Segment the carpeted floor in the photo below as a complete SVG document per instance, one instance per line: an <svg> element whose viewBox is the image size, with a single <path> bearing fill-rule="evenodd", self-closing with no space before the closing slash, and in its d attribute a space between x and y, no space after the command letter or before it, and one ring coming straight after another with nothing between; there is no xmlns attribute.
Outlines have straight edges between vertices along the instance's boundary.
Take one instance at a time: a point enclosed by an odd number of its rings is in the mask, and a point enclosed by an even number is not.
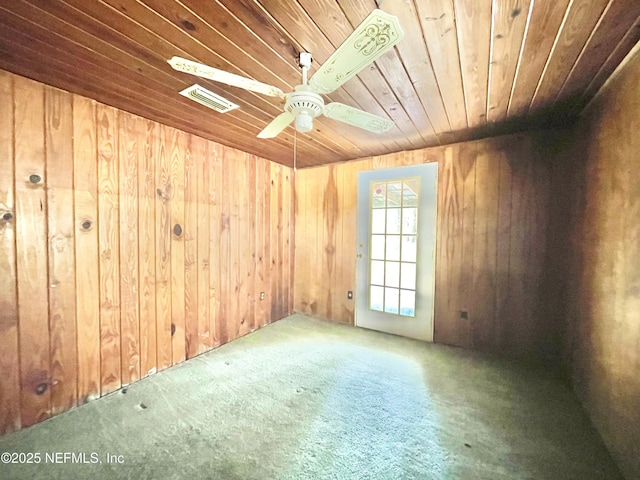
<svg viewBox="0 0 640 480"><path fill-rule="evenodd" d="M471 352L315 320L296 314L225 346L143 380L113 394L19 432L0 438L0 452L40 453L40 464L0 464L0 479L396 479L451 479L612 480L622 478L569 388L541 372Z"/></svg>

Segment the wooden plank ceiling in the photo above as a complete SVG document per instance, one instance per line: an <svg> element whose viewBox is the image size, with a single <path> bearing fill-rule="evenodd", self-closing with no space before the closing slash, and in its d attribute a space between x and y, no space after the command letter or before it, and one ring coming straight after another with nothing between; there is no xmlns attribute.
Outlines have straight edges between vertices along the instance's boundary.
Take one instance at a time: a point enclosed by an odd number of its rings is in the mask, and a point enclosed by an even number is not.
<svg viewBox="0 0 640 480"><path fill-rule="evenodd" d="M327 118L316 119L311 133L297 135L297 166L302 167L451 143L536 127L565 125L572 121L640 38L640 3L636 0L376 0L91 0L0 0L0 68L34 79L286 165L293 164L294 129L289 127L275 139L256 139L256 135L282 110L284 101L197 78L173 70L166 61L175 54L291 91L302 79L297 63L298 52L309 51L314 55L312 74L378 4L381 9L398 16L406 36L399 44L324 100L342 102L393 120L396 126L384 135L376 135ZM239 109L221 115L177 94L195 82L240 105Z"/></svg>

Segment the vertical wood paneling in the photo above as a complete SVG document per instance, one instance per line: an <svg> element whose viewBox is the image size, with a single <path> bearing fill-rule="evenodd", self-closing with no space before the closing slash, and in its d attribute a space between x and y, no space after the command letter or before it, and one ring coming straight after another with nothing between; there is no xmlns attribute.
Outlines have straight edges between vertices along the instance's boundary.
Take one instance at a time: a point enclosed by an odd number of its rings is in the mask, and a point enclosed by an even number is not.
<svg viewBox="0 0 640 480"><path fill-rule="evenodd" d="M292 297L292 170L268 161L16 76L0 72L0 100L10 107L0 119L0 211L0 362L3 372L0 382L0 434L15 430L88 401L238 337L287 314ZM266 292L266 300L258 301L260 291Z"/></svg>
<svg viewBox="0 0 640 480"><path fill-rule="evenodd" d="M238 296L239 292L239 261L240 255L239 248L233 248L239 244L239 226L238 222L239 214L239 189L228 187L240 178L238 174L239 170L238 168L241 158L234 158L232 161L230 152L225 151L224 162L223 168L225 169L227 176L227 180L224 184L228 195L227 213L229 224L227 228L229 241L228 282L229 287L227 293L226 303L228 304L227 315L225 319L227 327L227 340L232 341L238 337L239 329L240 317Z"/></svg>
<svg viewBox="0 0 640 480"><path fill-rule="evenodd" d="M84 403L100 396L101 389L100 372L100 305L98 292L100 287L98 241L98 181L96 131L96 103L80 97L74 97L73 106L74 148L74 190L76 245L76 285L77 297L76 301L78 326L78 402Z"/></svg>
<svg viewBox="0 0 640 480"><path fill-rule="evenodd" d="M550 182L550 164L546 162L535 162L532 158L533 171L529 184L531 204L535 206L532 210L532 219L527 222L527 262L529 273L527 277L527 289L529 305L532 313L531 320L534 336L538 343L534 350L539 351L548 350L544 352L545 358L556 363L559 358L554 337L560 327L554 324L549 328L550 321L553 317L547 292L549 285L545 285L547 269L545 263L549 247L538 239L549 239L550 207ZM533 145L530 149L532 157L536 159L536 151ZM547 321L540 322L541 317ZM531 138L529 143L533 144Z"/></svg>
<svg viewBox="0 0 640 480"><path fill-rule="evenodd" d="M479 145L475 165L476 170L474 236L472 271L472 283L467 297L471 306L470 316L474 342L476 346L484 350L490 349L493 344L493 337L496 330L495 307L496 281L496 257L498 205L498 191L499 169L493 168L494 162L489 157L492 148L485 149L483 145Z"/></svg>
<svg viewBox="0 0 640 480"><path fill-rule="evenodd" d="M289 216L290 227L289 248L289 260L290 264L288 274L288 282L289 292L287 310L287 314L290 314L294 312L294 289L295 267L295 228L296 200L295 182L296 170L294 169L288 169L289 177L289 181L285 188L287 189L289 196L289 203L290 207Z"/></svg>
<svg viewBox="0 0 640 480"><path fill-rule="evenodd" d="M342 272L341 283L343 296L350 290L355 293L356 246L357 228L357 187L357 172L363 162L349 163L344 165L343 191L344 195L342 205L343 222L342 231L343 238L342 243L343 256L341 260L342 266ZM341 312L341 320L345 323L354 323L355 299L351 300L347 300L343 312Z"/></svg>
<svg viewBox="0 0 640 480"><path fill-rule="evenodd" d="M454 345L459 342L464 345L475 345L475 340L472 335L473 325L460 316L460 310L466 310L470 315L474 315L471 295L473 291L473 260L475 256L474 246L476 233L475 228L476 193L476 163L478 144L472 144L460 145L460 169L462 180L463 197L462 202L462 249L460 253L460 290L462 303L455 312L455 317L458 321L460 337L452 341ZM448 235L444 231L442 235Z"/></svg>
<svg viewBox="0 0 640 480"><path fill-rule="evenodd" d="M291 269L291 243L292 235L291 226L292 204L292 193L291 180L292 170L283 167L281 179L283 196L283 228L281 236L283 245L283 261L280 269L282 293L282 301L280 317L284 317L290 313L289 306L289 301L291 293L289 281Z"/></svg>
<svg viewBox="0 0 640 480"><path fill-rule="evenodd" d="M452 316L446 320L455 322L457 335L450 339L448 343L473 346L475 340L472 334L473 326L468 320L461 318L461 309L473 315L473 306L471 297L473 285L473 266L475 255L474 247L475 243L475 218L477 177L476 162L478 146L476 142L471 144L460 144L459 149L459 160L461 175L463 197L462 202L462 242L459 261L460 266L459 289L458 296L461 300L460 305L452 305ZM445 319L440 319L441 323ZM433 338L438 341L437 337Z"/></svg>
<svg viewBox="0 0 640 480"><path fill-rule="evenodd" d="M209 309L210 337L209 341L214 347L226 342L226 326L222 330L223 308L222 288L223 284L222 268L223 254L222 231L224 223L223 218L223 208L225 195L224 188L225 184L222 172L222 149L216 144L208 142L208 156L203 166L209 178L208 188L205 193L204 201L209 203L209 227L210 236L208 241L210 252L208 257L209 261ZM224 287L228 286L226 277L224 277ZM228 252L228 243L226 246Z"/></svg>
<svg viewBox="0 0 640 480"><path fill-rule="evenodd" d="M250 237L249 199L244 195L238 195L238 211L237 209L238 220L235 222L239 227L237 231L237 240L238 244L243 246L238 253L237 280L237 289L234 298L237 305L238 315L237 335L241 336L251 331L251 327L249 317L249 305L250 299L248 270L254 245L249 241ZM237 160L237 170L235 176L239 185L241 186L238 190L248 191L250 183L248 164L248 159L249 155L246 154Z"/></svg>
<svg viewBox="0 0 640 480"><path fill-rule="evenodd" d="M241 237L246 245L246 252L244 258L244 270L246 287L247 309L244 328L241 333L244 334L253 331L256 327L255 321L256 315L256 303L259 296L256 292L256 278L255 280L257 255L255 242L256 230L256 210L255 205L257 201L257 196L249 196L246 202L245 209L245 215L247 228L246 237ZM256 167L256 157L252 155L247 155L247 175L246 190L249 191L255 187Z"/></svg>
<svg viewBox="0 0 640 480"><path fill-rule="evenodd" d="M197 196L198 238L197 242L198 284L197 300L198 306L197 329L197 353L200 354L214 346L216 306L215 301L218 293L210 289L211 276L219 272L212 272L211 265L210 239L211 229L210 224L220 223L214 215L214 209L210 202L209 185L211 170L209 160L211 154L209 142L201 144L201 154L195 157L195 165L197 169Z"/></svg>
<svg viewBox="0 0 640 480"><path fill-rule="evenodd" d="M309 242L309 234L307 226L311 223L307 221L307 215L310 214L307 202L309 195L309 189L307 186L307 179L314 171L314 169L304 169L296 172L295 187L296 204L295 221L296 225L304 225L304 228L297 230L295 248L295 255L296 273L294 279L294 308L298 311L304 313L310 313L308 308L309 302L309 291L311 287L311 283L309 280L309 275L311 264L309 260L309 256L311 248Z"/></svg>
<svg viewBox="0 0 640 480"><path fill-rule="evenodd" d="M15 232L16 227L15 208L14 165L14 82L12 76L0 71L0 104L6 106L0 118L0 188L0 367L2 373L0 377L0 403L3 407L0 411L0 435L20 428L20 397L18 335L18 321Z"/></svg>
<svg viewBox="0 0 640 480"><path fill-rule="evenodd" d="M171 341L172 365L184 361L185 357L185 233L184 217L185 213L184 158L186 151L186 135L182 132L172 129L167 138L170 143L170 179L171 193L170 197L171 235L170 260L171 264Z"/></svg>
<svg viewBox="0 0 640 480"><path fill-rule="evenodd" d="M439 168L435 302L435 342L515 355L538 357L546 355L543 346L553 326L545 311L542 292L546 246L549 173L547 163L554 154L552 132L517 135L371 158L360 161L303 170L297 174L298 208L296 215L296 283L295 310L331 320L353 323L352 303L342 304L347 311L337 311L334 295L343 296L349 290L355 291L357 187L357 172L437 161ZM468 319L462 318L461 311L468 312Z"/></svg>
<svg viewBox="0 0 640 480"><path fill-rule="evenodd" d="M529 179L532 173L530 162L524 162L513 162L512 179L511 221L512 227L510 231L510 248L509 252L510 260L509 285L508 292L509 304L508 313L509 317L520 319L517 328L508 327L508 334L511 338L511 343L518 346L524 346L533 338L531 305L527 300L527 277L530 273L526 261L528 240L527 235L527 224L521 220L534 221Z"/></svg>
<svg viewBox="0 0 640 480"><path fill-rule="evenodd" d="M281 318L286 315L283 308L284 304L285 290L285 275L283 270L285 263L285 259L287 247L284 233L286 229L285 226L284 181L284 167L279 164L276 165L277 171L278 197L278 207L277 234L278 258L276 271L277 275L276 285L277 289L276 300L277 298L277 306L274 318Z"/></svg>
<svg viewBox="0 0 640 480"><path fill-rule="evenodd" d="M156 272L156 309L157 369L161 370L170 366L172 361L171 346L171 265L170 261L172 226L170 222L170 201L172 190L170 178L170 140L168 133L170 129L164 126L159 126L156 130L157 135L154 139L154 150L156 192L155 213L155 233L156 246L155 250Z"/></svg>
<svg viewBox="0 0 640 480"><path fill-rule="evenodd" d="M268 163L256 157L255 185L256 199L254 204L255 212L255 257L254 261L255 269L255 317L254 328L259 328L265 325L270 312L268 308L266 299L261 298L261 293L266 291L267 284L266 273L267 264L266 245L267 245L265 232L268 232L268 225L265 219L265 202L263 201L270 186L267 181L266 170Z"/></svg>
<svg viewBox="0 0 640 480"><path fill-rule="evenodd" d="M69 409L77 404L77 378L76 287L73 192L73 132L72 99L71 95L48 87L45 91L46 128L46 173L47 185L49 284L49 320L51 379L51 399L52 415Z"/></svg>
<svg viewBox="0 0 640 480"><path fill-rule="evenodd" d="M344 190L343 185L344 173L344 169L336 165L335 172L335 228L335 242L334 253L335 263L334 267L335 273L335 278L342 278L343 256L343 216L343 205ZM337 282L332 282L332 303L331 307L334 317L341 321L343 314L344 304L347 299L347 292L340 289L344 286Z"/></svg>
<svg viewBox="0 0 640 480"><path fill-rule="evenodd" d="M331 165L324 172L322 188L322 194L319 198L321 201L321 217L322 224L318 227L323 235L318 237L321 242L321 253L323 257L322 275L318 278L322 291L322 300L321 304L324 308L319 311L320 315L324 318L333 318L337 313L333 310L334 302L333 298L337 293L333 280L336 275L336 246L337 242L336 235L336 226L338 210L338 195L336 181L336 171L335 166Z"/></svg>
<svg viewBox="0 0 640 480"><path fill-rule="evenodd" d="M599 94L571 133L569 146L558 161L552 165L554 176L553 200L560 200L550 212L557 229L550 234L554 246L549 265L550 279L555 290L567 292L555 305L561 320L566 325L564 358L574 390L626 479L640 478L640 458L637 453L640 442L640 302L640 285L638 236L640 232L640 184L637 173L640 138L637 133L640 128L640 55L637 49L625 65Z"/></svg>
<svg viewBox="0 0 640 480"><path fill-rule="evenodd" d="M198 213L198 177L197 158L206 156L206 141L198 137L188 137L189 142L184 159L184 179L185 210L184 229L185 259L184 268L185 274L185 303L184 307L185 317L185 354L187 359L195 356L198 352L198 279L199 275L198 260L198 244L199 236ZM203 317L208 320L208 309ZM204 229L208 232L208 222Z"/></svg>
<svg viewBox="0 0 640 480"><path fill-rule="evenodd" d="M496 277L495 310L496 319L508 318L513 313L509 311L510 260L511 203L512 199L512 169L510 159L499 144L494 154L499 172L496 253ZM508 345L510 338L505 328L505 322L498 322L495 334L496 342L499 346Z"/></svg>
<svg viewBox="0 0 640 480"><path fill-rule="evenodd" d="M120 281L119 248L120 241L119 230L119 186L118 129L116 109L98 104L97 113L98 180L98 211L100 270L100 313L101 363L101 391L103 395L121 387L120 318Z"/></svg>
<svg viewBox="0 0 640 480"><path fill-rule="evenodd" d="M220 208L218 232L219 245L212 244L212 255L219 254L218 264L219 268L219 279L217 284L220 294L219 310L216 319L216 323L221 343L226 343L229 338L228 324L231 314L229 298L232 298L233 290L230 281L230 269L231 261L230 257L231 247L230 226L231 222L230 215L231 192L232 188L222 188L223 185L230 185L233 179L230 175L231 162L229 157L225 158L217 157L222 161L216 163L216 169L214 173L217 190L220 200ZM216 241L212 234L212 241ZM218 153L222 155L222 149ZM213 217L212 222L217 220Z"/></svg>
<svg viewBox="0 0 640 480"><path fill-rule="evenodd" d="M153 122L144 120L140 140L144 149L139 156L138 183L139 205L139 238L138 253L139 267L140 355L140 374L144 377L156 371L157 367L156 316L156 230L155 224L156 214L156 201L157 195L155 183L156 169L156 159L158 143L155 139L159 127Z"/></svg>
<svg viewBox="0 0 640 480"><path fill-rule="evenodd" d="M444 342L454 341L462 326L457 320L459 316L457 310L462 303L461 298L460 280L462 266L463 218L463 206L464 184L461 178L461 156L459 151L460 146L446 147L444 156L439 168L439 198L437 226L438 230L436 249L437 253L435 295L435 317L451 319L446 322L436 322L434 326L434 337Z"/></svg>
<svg viewBox="0 0 640 480"><path fill-rule="evenodd" d="M27 80L15 83L15 171L17 274L18 286L19 340L21 391L21 421L23 428L48 418L51 413L51 395L50 346L48 317L47 252L47 206L45 189L46 179L45 173L44 90L42 85Z"/></svg>
<svg viewBox="0 0 640 480"><path fill-rule="evenodd" d="M284 191L284 170L282 165L276 165L276 182L278 186L277 203L277 246L277 259L276 268L277 276L275 281L276 287L275 300L276 298L276 309L275 318L280 318L285 315L283 308L285 293L284 275L283 268L285 261L287 247L285 243L285 238L284 234L286 227L286 219Z"/></svg>
<svg viewBox="0 0 640 480"><path fill-rule="evenodd" d="M270 318L276 318L278 314L278 272L277 268L279 259L278 256L279 248L278 243L278 233L281 227L281 220L278 209L279 190L278 177L278 166L271 163L270 174L271 193L270 202L270 216L271 220L270 227L270 278L271 282L268 295L271 311Z"/></svg>
<svg viewBox="0 0 640 480"><path fill-rule="evenodd" d="M121 381L124 386L141 378L140 369L140 327L139 304L139 254L138 249L139 241L138 226L139 222L138 169L140 158L144 153L144 124L141 118L119 111L119 149L118 153L120 161L119 180L120 263L121 349Z"/></svg>
<svg viewBox="0 0 640 480"><path fill-rule="evenodd" d="M313 286L312 289L314 301L311 304L312 308L311 311L322 318L327 318L327 285L331 285L331 280L327 278L322 267L327 264L325 248L326 243L325 232L325 220L322 214L322 206L324 198L324 187L327 183L326 178L328 174L328 169L324 168L316 170L312 185L310 202L312 206L311 222L315 224L314 227L316 237L312 239L311 245L315 245L314 249L316 260L321 267L320 269L314 269L310 278Z"/></svg>
<svg viewBox="0 0 640 480"><path fill-rule="evenodd" d="M263 181L265 186L262 206L264 221L263 259L263 290L260 291L265 293L265 297L262 303L263 319L262 326L265 326L272 321L271 310L271 278L272 274L271 269L271 230L272 222L276 220L271 218L271 198L272 194L271 175L271 162L263 161Z"/></svg>

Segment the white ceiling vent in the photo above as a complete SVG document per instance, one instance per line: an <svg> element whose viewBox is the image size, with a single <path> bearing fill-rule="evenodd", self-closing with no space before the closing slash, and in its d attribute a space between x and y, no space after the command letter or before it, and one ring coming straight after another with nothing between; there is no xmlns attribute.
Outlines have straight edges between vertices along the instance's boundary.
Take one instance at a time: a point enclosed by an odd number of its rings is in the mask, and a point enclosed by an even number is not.
<svg viewBox="0 0 640 480"><path fill-rule="evenodd" d="M180 92L180 94L195 101L220 113L224 113L239 107L239 106L197 84L191 86Z"/></svg>

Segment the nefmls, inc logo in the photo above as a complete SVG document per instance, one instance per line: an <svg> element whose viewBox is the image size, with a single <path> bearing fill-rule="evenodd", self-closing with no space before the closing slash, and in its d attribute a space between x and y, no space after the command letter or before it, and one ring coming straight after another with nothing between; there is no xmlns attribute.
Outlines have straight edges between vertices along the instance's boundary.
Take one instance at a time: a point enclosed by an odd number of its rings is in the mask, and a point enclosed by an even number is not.
<svg viewBox="0 0 640 480"><path fill-rule="evenodd" d="M88 453L84 452L55 452L51 453L45 453L45 463L62 463L85 464L95 464L100 463L99 455L95 452Z"/></svg>

